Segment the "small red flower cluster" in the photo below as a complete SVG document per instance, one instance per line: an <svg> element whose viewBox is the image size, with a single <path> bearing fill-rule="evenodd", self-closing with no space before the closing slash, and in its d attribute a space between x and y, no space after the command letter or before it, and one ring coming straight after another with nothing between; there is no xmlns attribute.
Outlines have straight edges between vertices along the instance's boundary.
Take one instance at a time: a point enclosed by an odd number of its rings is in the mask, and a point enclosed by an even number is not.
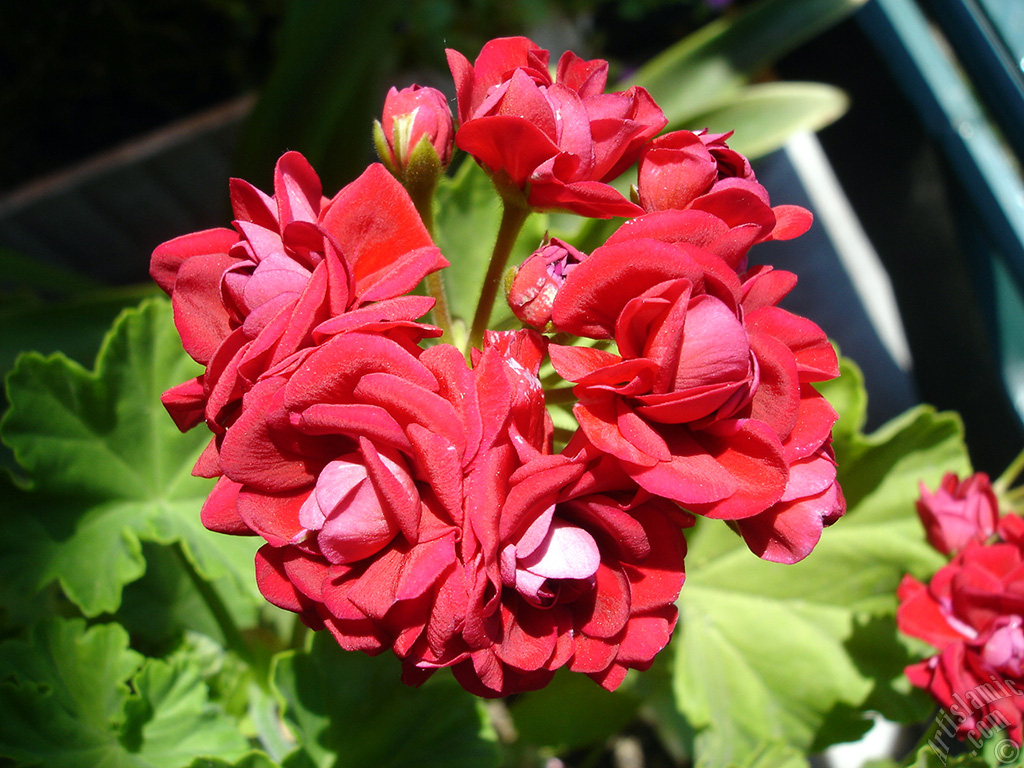
<svg viewBox="0 0 1024 768"><path fill-rule="evenodd" d="M799 236L811 223L804 209L771 205L745 158L728 148L725 136L677 131L655 139L666 119L643 88L606 95L607 63L564 54L551 78L547 53L523 37L488 42L474 65L449 51L458 99L457 133L443 97L419 87L389 93L377 141L389 168L375 164L329 200L302 155L288 152L277 164L273 197L240 180L232 182L233 228L194 233L163 244L153 254L151 274L170 296L185 350L205 368L201 375L164 393L164 403L182 430L205 421L214 436L195 473L219 478L202 511L203 523L216 532L262 536L255 575L267 600L332 633L343 648L399 656L410 684L448 666L464 687L486 697L542 687L561 666L586 674L612 690L630 669L646 669L674 630L691 513L729 521L758 556L783 563L800 560L845 509L830 445L835 412L811 385L838 375L836 355L819 327L778 307L797 278L770 268L745 269L747 251L755 242ZM440 173L455 143L489 173L503 199L531 210L560 209L591 217L633 216L603 245L588 255L557 239L546 242L507 281L510 306L528 328L487 334L469 355L440 339L443 329L420 321L435 300L410 292L431 273L448 266L400 180L416 176L418 157ZM547 359L571 386L579 428L558 453L539 372ZM640 160L635 204L607 183Z"/></svg>
<svg viewBox="0 0 1024 768"><path fill-rule="evenodd" d="M1012 513L1000 517L997 501L988 477L980 472L963 481L948 473L934 495L923 488L918 510L932 546L953 558L925 585L908 574L899 587L898 626L902 632L921 639L940 650L936 655L905 668L911 684L928 691L954 717L959 738L978 739L979 735L1004 728L1018 747L1024 734L1024 532L1024 519Z"/></svg>

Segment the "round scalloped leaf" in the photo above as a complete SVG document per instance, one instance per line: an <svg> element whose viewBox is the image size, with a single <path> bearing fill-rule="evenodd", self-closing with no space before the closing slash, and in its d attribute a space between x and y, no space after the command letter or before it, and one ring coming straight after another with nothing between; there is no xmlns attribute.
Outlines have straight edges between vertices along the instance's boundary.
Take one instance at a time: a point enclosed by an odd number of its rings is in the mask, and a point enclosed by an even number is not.
<svg viewBox="0 0 1024 768"><path fill-rule="evenodd" d="M0 435L13 451L29 487L0 501L0 557L3 572L13 574L24 588L37 591L55 580L87 617L114 611L120 603L122 586L140 577L146 568L139 541L182 542L188 558L205 578L231 576L256 600L252 566L255 541L209 533L200 524L199 513L211 481L191 476L191 468L210 436L202 428L181 435L159 402L162 391L197 374L197 366L182 350L167 300L152 300L122 314L107 334L92 372L59 353L44 357L35 353L22 354L6 381L10 407L0 426Z"/></svg>

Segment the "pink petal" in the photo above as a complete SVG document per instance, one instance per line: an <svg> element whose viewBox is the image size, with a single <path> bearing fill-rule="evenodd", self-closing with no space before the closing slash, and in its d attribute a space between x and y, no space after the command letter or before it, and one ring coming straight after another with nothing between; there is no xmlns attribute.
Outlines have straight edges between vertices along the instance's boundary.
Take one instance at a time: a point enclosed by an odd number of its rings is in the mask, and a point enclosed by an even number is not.
<svg viewBox="0 0 1024 768"><path fill-rule="evenodd" d="M383 510L381 502L371 483L365 481L356 486L353 493L339 500L339 504L330 511L317 538L319 546L325 557L332 563L352 563L372 556L389 544L398 531L398 527Z"/></svg>
<svg viewBox="0 0 1024 768"><path fill-rule="evenodd" d="M549 579L585 579L594 575L600 563L600 555L596 542L589 533L564 521L555 519L552 523L543 542L531 555L520 559L519 567Z"/></svg>

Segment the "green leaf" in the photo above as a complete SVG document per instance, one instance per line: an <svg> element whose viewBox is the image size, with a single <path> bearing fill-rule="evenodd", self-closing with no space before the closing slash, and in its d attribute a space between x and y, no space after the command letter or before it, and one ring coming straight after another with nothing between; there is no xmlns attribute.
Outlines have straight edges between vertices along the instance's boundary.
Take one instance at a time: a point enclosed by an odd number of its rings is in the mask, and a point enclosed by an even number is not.
<svg viewBox="0 0 1024 768"><path fill-rule="evenodd" d="M863 440L863 430L867 414L867 392L862 371L851 359L840 356L840 377L813 385L823 394L840 416L833 428L833 447L840 467L845 465L844 456Z"/></svg>
<svg viewBox="0 0 1024 768"><path fill-rule="evenodd" d="M86 629L83 620L54 620L37 626L28 640L9 640L0 646L0 754L22 765L41 765L50 768L180 768L201 755L235 760L250 749L237 731L237 726L211 705L195 659L185 653L168 661L150 660L137 672L144 659L128 647L128 635L119 625L99 625Z"/></svg>
<svg viewBox="0 0 1024 768"><path fill-rule="evenodd" d="M845 18L864 4L865 0L762 0L737 13L710 23L648 62L628 83L646 87L674 126L690 122L692 117L735 93L755 75L781 56Z"/></svg>
<svg viewBox="0 0 1024 768"><path fill-rule="evenodd" d="M188 765L188 768L279 768L278 764L269 758L265 753L259 752L251 752L246 755L237 761L231 762L215 758L200 758Z"/></svg>
<svg viewBox="0 0 1024 768"><path fill-rule="evenodd" d="M844 651L843 640L851 631L849 611L827 605L815 605L796 600L717 587L687 583L681 602L682 637L678 647L676 690L678 706L695 727L703 729L697 740L698 756L710 766L745 759L765 741L784 740L805 751L814 741L817 728L836 704L854 705L869 694L869 682L859 676L855 665Z"/></svg>
<svg viewBox="0 0 1024 768"><path fill-rule="evenodd" d="M676 642L675 689L677 706L699 732L697 739L698 756L710 766L747 759L764 742L784 743L804 751L854 737L869 727L861 712L868 700L897 712L906 695L892 688L900 660L892 622L880 620L895 613L895 588L907 571L924 577L945 562L926 542L914 508L919 482L935 483L945 471L965 472L969 467L958 418L922 406L906 413L870 436L862 437L840 465L840 479L849 503L847 515L824 533L815 551L802 562L787 566L758 561L724 524L702 519L688 537L687 580L680 599L681 621ZM891 663L878 665L879 647Z"/></svg>
<svg viewBox="0 0 1024 768"><path fill-rule="evenodd" d="M272 681L285 703L287 717L302 750L284 762L288 766L311 765L321 768L396 768L413 765L422 768L433 766L483 768L497 764L495 745L484 735L476 700L445 674L414 690L400 683L400 666L392 655L373 657L342 650L328 633L317 634L310 653L287 652L276 658Z"/></svg>
<svg viewBox="0 0 1024 768"><path fill-rule="evenodd" d="M141 299L157 294L158 290L153 283L148 285L85 291L59 300L44 300L34 296L0 302L0 326L5 330L0 336L0 373L6 373L13 365L18 354L28 349L47 353L60 350L73 359L83 362L93 359L103 337L114 319L124 308L138 304Z"/></svg>
<svg viewBox="0 0 1024 768"><path fill-rule="evenodd" d="M765 743L752 752L742 763L735 763L729 764L728 768L807 768L809 762L803 753L786 744L774 743Z"/></svg>
<svg viewBox="0 0 1024 768"><path fill-rule="evenodd" d="M224 647L230 644L232 638L225 637L215 615L197 590L176 547L145 543L141 549L147 568L142 577L126 586L122 593L122 601L114 617L132 634L135 647L150 653L165 652L174 646L185 632L195 632L212 639ZM258 623L260 606L254 604L251 585L241 586L235 578L220 578L215 581L217 592L236 627L251 627Z"/></svg>
<svg viewBox="0 0 1024 768"><path fill-rule="evenodd" d="M951 757L940 749L936 750L930 746L926 745L919 749L913 762L908 764L908 768L988 768L989 764L981 755L969 754L963 754Z"/></svg>
<svg viewBox="0 0 1024 768"><path fill-rule="evenodd" d="M465 321L467 325L472 321L501 221L501 202L489 178L476 162L467 156L454 177L441 178L435 203L436 242L451 263L442 273L452 315ZM541 243L547 223L547 216L533 213L525 223L509 261L509 266L517 265ZM512 320L512 314L503 298L499 297L492 312L490 328L495 329Z"/></svg>
<svg viewBox="0 0 1024 768"><path fill-rule="evenodd" d="M86 630L83 620L53 620L37 626L27 640L8 640L0 645L0 754L27 764L39 761L46 765L88 765L99 765L102 761L89 757L109 749L116 739L111 732L123 722L123 707L130 693L126 682L140 667L144 657L128 648L128 635L118 625L100 625Z"/></svg>
<svg viewBox="0 0 1024 768"><path fill-rule="evenodd" d="M547 747L557 753L603 743L612 734L617 733L636 717L642 700L626 691L608 692L584 676L566 671L558 673L549 685L541 690L527 693L513 702L510 707L519 740L538 746Z"/></svg>
<svg viewBox="0 0 1024 768"><path fill-rule="evenodd" d="M187 556L205 578L232 577L257 601L251 570L255 541L214 534L203 529L198 516L211 482L191 476L191 467L210 436L201 429L181 435L158 402L162 391L196 374L197 366L185 355L172 323L169 302L153 300L121 315L103 342L93 373L59 353L46 357L33 353L23 355L6 381L10 408L0 425L0 433L25 472L30 491L0 502L0 559L35 591L57 580L66 594L88 617L117 609L123 585L140 577L145 568L140 541L183 542Z"/></svg>
<svg viewBox="0 0 1024 768"><path fill-rule="evenodd" d="M732 95L726 100L711 106L689 119L686 127L707 129L713 133L735 132L728 142L731 148L752 158L760 157L781 147L789 136L797 132L814 132L828 125L846 113L849 100L843 91L833 86L815 83L795 82L774 82L747 86Z"/></svg>
<svg viewBox="0 0 1024 768"><path fill-rule="evenodd" d="M223 711L208 701L208 692L202 679L201 668L189 654L177 654L168 661L149 660L132 682L138 695L129 699L125 707L126 717L121 740L129 747L137 745L140 759L146 764L173 766L186 765L197 756L220 756L232 760L249 750L249 743L238 733L238 725L225 717Z"/></svg>

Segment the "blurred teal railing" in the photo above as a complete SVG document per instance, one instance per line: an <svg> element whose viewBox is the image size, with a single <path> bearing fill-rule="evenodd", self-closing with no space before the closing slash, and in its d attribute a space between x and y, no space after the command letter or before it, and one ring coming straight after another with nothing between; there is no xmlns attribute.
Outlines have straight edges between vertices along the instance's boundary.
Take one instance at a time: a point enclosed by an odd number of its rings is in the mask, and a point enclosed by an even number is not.
<svg viewBox="0 0 1024 768"><path fill-rule="evenodd" d="M1024 418L1024 182L1019 171L1024 155L1024 7L1020 0L873 0L861 13L860 20L946 158L970 205L959 223L971 248L974 267L979 273L980 299L998 344L1003 380L1019 414Z"/></svg>

